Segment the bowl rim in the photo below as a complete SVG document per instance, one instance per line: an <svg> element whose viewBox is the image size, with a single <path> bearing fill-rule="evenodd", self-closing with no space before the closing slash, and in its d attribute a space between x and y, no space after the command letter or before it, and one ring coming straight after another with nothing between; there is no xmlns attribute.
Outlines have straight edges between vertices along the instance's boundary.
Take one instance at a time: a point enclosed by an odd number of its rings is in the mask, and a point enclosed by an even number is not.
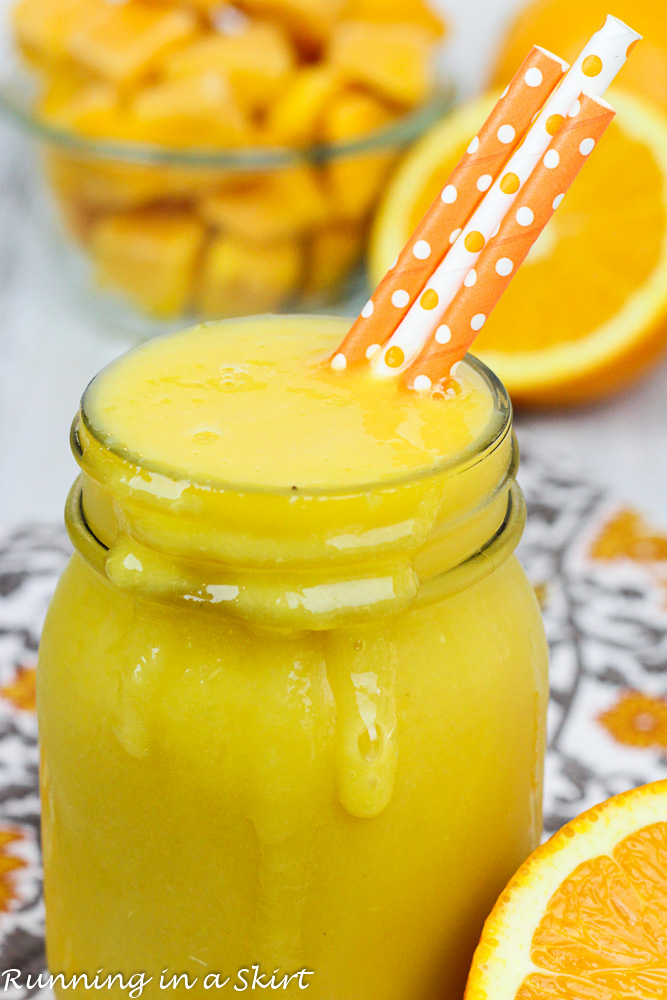
<svg viewBox="0 0 667 1000"><path fill-rule="evenodd" d="M22 69L15 68L0 78L0 114L26 134L51 144L64 152L90 159L111 160L145 166L219 167L233 171L262 170L284 167L299 163L325 163L334 159L406 146L439 120L454 104L456 90L448 78L439 79L436 89L424 103L399 116L387 125L371 131L357 139L303 146L258 146L223 149L212 147L179 148L156 143L129 140L92 138L78 135L68 129L49 124L38 116L34 108L34 78Z"/></svg>

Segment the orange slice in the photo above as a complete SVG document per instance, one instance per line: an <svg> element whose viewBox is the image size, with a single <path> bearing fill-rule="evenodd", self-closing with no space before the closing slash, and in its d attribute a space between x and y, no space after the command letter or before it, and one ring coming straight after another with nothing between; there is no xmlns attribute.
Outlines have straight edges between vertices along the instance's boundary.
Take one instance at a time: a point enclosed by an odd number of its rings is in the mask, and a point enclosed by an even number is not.
<svg viewBox="0 0 667 1000"><path fill-rule="evenodd" d="M659 109L619 89L609 96L619 114L519 271L472 348L505 383L516 402L543 406L594 399L630 382L667 346L667 119ZM413 148L395 175L377 215L371 245L370 267L372 282L378 282L441 187L498 96L492 93L462 106Z"/></svg>
<svg viewBox="0 0 667 1000"><path fill-rule="evenodd" d="M667 111L667 5L655 0L614 0L613 5L606 0L534 0L522 8L502 41L492 81L495 86L504 87L533 44L543 44L572 63L589 38L591 29L600 25L610 11L633 26L644 36L640 48L623 68L623 86L661 104Z"/></svg>
<svg viewBox="0 0 667 1000"><path fill-rule="evenodd" d="M575 819L532 855L509 884L486 923L473 963L464 1000L536 1000L547 997L556 1000L656 1000L667 996L667 781L658 782L617 796Z"/></svg>

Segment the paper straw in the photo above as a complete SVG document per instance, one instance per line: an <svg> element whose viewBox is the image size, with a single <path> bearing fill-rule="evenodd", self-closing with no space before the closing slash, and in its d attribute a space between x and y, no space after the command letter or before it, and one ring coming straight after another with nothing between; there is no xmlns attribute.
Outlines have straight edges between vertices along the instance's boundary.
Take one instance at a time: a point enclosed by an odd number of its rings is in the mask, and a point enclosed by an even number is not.
<svg viewBox="0 0 667 1000"><path fill-rule="evenodd" d="M505 215L497 236L491 239L479 256L476 266L468 272L464 284L444 314L442 323L404 375L404 381L417 391L429 391L448 377L453 366L462 359L493 308L551 217L614 115L614 109L599 97L581 95L579 112L560 128L541 160L526 183L517 201L518 207Z"/></svg>
<svg viewBox="0 0 667 1000"><path fill-rule="evenodd" d="M351 328L335 356L335 368L342 369L348 364L364 361L388 340L449 248L451 235L464 226L526 132L533 119L568 67L560 58L535 45L450 176L445 186L427 212L393 267L385 276Z"/></svg>
<svg viewBox="0 0 667 1000"><path fill-rule="evenodd" d="M437 327L441 325L444 313L458 291L488 240L494 236L500 224L566 118L578 114L581 92L601 96L623 65L631 48L642 37L614 16L608 16L603 26L591 39L549 99L520 146L515 152L442 262L433 273L418 300L414 303L393 335L373 360L373 367L378 375L394 376L406 369L421 351Z"/></svg>

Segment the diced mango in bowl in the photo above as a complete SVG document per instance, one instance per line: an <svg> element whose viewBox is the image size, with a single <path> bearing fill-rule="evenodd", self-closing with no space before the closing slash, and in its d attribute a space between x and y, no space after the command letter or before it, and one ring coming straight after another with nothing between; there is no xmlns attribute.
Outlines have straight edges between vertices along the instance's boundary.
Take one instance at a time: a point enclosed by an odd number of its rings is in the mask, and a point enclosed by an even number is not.
<svg viewBox="0 0 667 1000"><path fill-rule="evenodd" d="M254 15L268 15L282 22L292 34L297 45L302 47L309 56L321 50L328 41L333 27L344 14L346 4L346 0L240 0L239 6Z"/></svg>
<svg viewBox="0 0 667 1000"><path fill-rule="evenodd" d="M222 236L212 240L206 250L202 265L198 304L198 312L204 317L216 317L227 313L242 314L271 312L277 310L291 294L300 281L303 258L302 248L294 240L284 239L264 246L248 244L232 237Z"/></svg>
<svg viewBox="0 0 667 1000"><path fill-rule="evenodd" d="M162 5L144 0L127 0L122 3L103 3L101 10L97 9L92 17L84 17L73 29L66 43L67 54L75 61L95 75L120 85L130 85L148 76L157 66L164 55L190 40L197 34L198 23L195 15L186 9L176 9L167 4Z"/></svg>
<svg viewBox="0 0 667 1000"><path fill-rule="evenodd" d="M147 0L18 0L12 15L16 40L39 84L35 115L50 128L43 136L46 175L68 233L90 257L98 286L118 292L143 313L163 319L187 315L230 315L285 307L333 296L362 254L371 213L402 144L397 137L359 151L359 141L384 130L431 97L435 86L433 59L445 26L425 0Z"/></svg>
<svg viewBox="0 0 667 1000"><path fill-rule="evenodd" d="M314 233L306 252L306 270L303 291L313 302L326 295L328 289L337 287L351 267L356 263L360 255L361 233L359 226L344 224L335 224L329 227L321 229Z"/></svg>
<svg viewBox="0 0 667 1000"><path fill-rule="evenodd" d="M442 20L434 11L425 0L349 0L345 10L345 17L352 20L396 24L413 24L425 29L437 39L444 34L444 26Z"/></svg>
<svg viewBox="0 0 667 1000"><path fill-rule="evenodd" d="M200 213L212 229L252 242L264 244L317 229L330 218L329 206L317 174L311 167L289 167L277 172L269 172L264 176L258 175L248 186L214 193L200 202Z"/></svg>
<svg viewBox="0 0 667 1000"><path fill-rule="evenodd" d="M131 107L131 113L145 139L158 144L181 146L220 146L236 148L252 142L254 129L238 107L226 76L221 70L207 69L192 75L159 82L144 88L135 98Z"/></svg>
<svg viewBox="0 0 667 1000"><path fill-rule="evenodd" d="M331 64L344 81L367 88L371 92L399 105L412 106L424 100L433 87L434 83L429 55L432 45L432 37L427 29L407 24L391 24L360 21L344 21L337 25L331 37L330 54Z"/></svg>
<svg viewBox="0 0 667 1000"><path fill-rule="evenodd" d="M163 72L168 79L191 78L206 71L219 71L225 76L238 105L250 116L265 112L275 99L277 88L282 89L296 69L296 53L289 37L281 25L259 20L248 24L241 32L233 34L214 32L202 35L191 44L176 50L164 61Z"/></svg>
<svg viewBox="0 0 667 1000"><path fill-rule="evenodd" d="M13 12L13 26L17 40L34 64L42 69L48 68L59 60L66 60L69 55L69 44L79 25L85 21L91 21L98 14L105 10L105 0L20 0Z"/></svg>
<svg viewBox="0 0 667 1000"><path fill-rule="evenodd" d="M169 214L151 209L132 213L104 216L92 229L91 244L101 286L122 287L137 305L162 318L169 318L179 316L187 306L197 260L204 241L205 229L190 213Z"/></svg>
<svg viewBox="0 0 667 1000"><path fill-rule="evenodd" d="M308 146L314 139L321 140L321 125L323 116L328 105L334 98L341 85L336 72L327 65L301 67L286 84L267 113L264 123L266 143L282 146Z"/></svg>
<svg viewBox="0 0 667 1000"><path fill-rule="evenodd" d="M373 204L377 194L394 158L384 150L375 150L359 156L353 155L339 158L325 166L326 182L334 215L348 221L361 220L367 215ZM349 141L380 128L391 119L391 112L386 102L370 94L348 89L342 91L330 103L323 117L323 135L326 142L335 143Z"/></svg>

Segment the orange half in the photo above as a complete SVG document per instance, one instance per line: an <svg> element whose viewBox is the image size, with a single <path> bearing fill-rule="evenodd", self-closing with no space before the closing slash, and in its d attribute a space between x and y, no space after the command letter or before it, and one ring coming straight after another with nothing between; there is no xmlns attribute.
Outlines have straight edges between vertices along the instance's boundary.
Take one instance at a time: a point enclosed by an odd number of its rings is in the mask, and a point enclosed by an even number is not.
<svg viewBox="0 0 667 1000"><path fill-rule="evenodd" d="M661 104L667 111L667 5L657 0L614 0L613 4L606 0L529 0L519 11L501 42L493 76L493 83L502 88L511 78L527 52L534 43L544 44L567 60L573 62L590 37L591 31L600 26L610 12L636 28L644 36L640 46L622 69L623 86Z"/></svg>
<svg viewBox="0 0 667 1000"><path fill-rule="evenodd" d="M634 380L667 346L667 119L659 109L619 89L609 96L618 114L476 340L473 349L503 380L516 402L541 405L577 402L601 396ZM378 282L415 227L498 97L494 93L463 105L415 146L399 169L378 212L371 244L370 266L372 282Z"/></svg>
<svg viewBox="0 0 667 1000"><path fill-rule="evenodd" d="M556 1000L658 1000L667 996L667 781L662 781L619 795L575 819L533 854L512 880L487 921L473 962L464 1000L536 1000L547 997Z"/></svg>

